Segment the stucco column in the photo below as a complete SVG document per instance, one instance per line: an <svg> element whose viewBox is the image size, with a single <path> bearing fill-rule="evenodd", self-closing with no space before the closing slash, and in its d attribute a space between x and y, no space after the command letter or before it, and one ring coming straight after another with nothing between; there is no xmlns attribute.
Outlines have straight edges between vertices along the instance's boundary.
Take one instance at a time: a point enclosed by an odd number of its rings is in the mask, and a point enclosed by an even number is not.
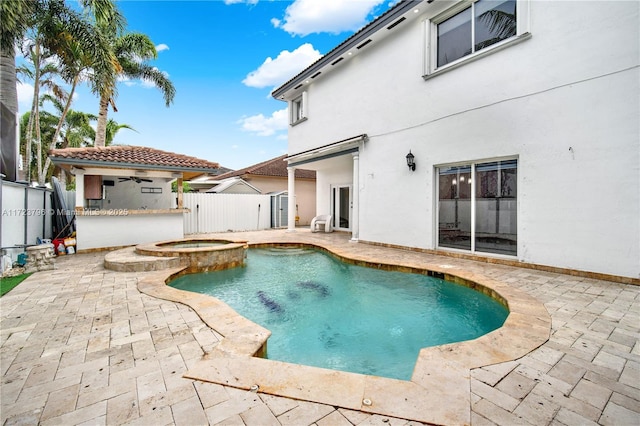
<svg viewBox="0 0 640 426"><path fill-rule="evenodd" d="M183 208L183 178L182 176L178 178L177 179L177 206L178 210Z"/></svg>
<svg viewBox="0 0 640 426"><path fill-rule="evenodd" d="M349 242L358 242L359 236L359 168L359 151L352 153L353 159L353 184L352 207L352 237Z"/></svg>
<svg viewBox="0 0 640 426"><path fill-rule="evenodd" d="M80 209L80 210L84 209L84 192L85 194L84 185L84 170L78 169L74 169L76 187L75 192L75 209Z"/></svg>
<svg viewBox="0 0 640 426"><path fill-rule="evenodd" d="M296 214L295 209L296 204L295 199L295 167L287 167L288 175L288 228L287 232L295 232L295 218Z"/></svg>

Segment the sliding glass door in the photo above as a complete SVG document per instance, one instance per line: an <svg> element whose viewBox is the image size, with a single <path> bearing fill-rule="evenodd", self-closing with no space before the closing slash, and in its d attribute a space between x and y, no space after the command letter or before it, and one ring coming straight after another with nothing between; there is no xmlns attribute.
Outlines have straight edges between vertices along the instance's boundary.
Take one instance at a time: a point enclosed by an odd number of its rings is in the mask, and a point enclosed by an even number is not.
<svg viewBox="0 0 640 426"><path fill-rule="evenodd" d="M459 249L471 251L511 255L517 255L517 159L438 167L438 247Z"/></svg>
<svg viewBox="0 0 640 426"><path fill-rule="evenodd" d="M439 246L444 247L471 250L471 236L472 232L471 225L471 165L461 165L463 166L448 167L439 169Z"/></svg>

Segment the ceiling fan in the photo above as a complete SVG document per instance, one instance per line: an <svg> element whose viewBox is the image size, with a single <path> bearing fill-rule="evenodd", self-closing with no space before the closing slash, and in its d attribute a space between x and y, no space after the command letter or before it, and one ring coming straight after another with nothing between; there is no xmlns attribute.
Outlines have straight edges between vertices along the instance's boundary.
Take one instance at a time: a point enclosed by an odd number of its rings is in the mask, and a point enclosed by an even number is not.
<svg viewBox="0 0 640 426"><path fill-rule="evenodd" d="M150 179L143 178L137 177L131 176L133 177L121 177L119 178L119 182L130 181L135 181L136 183L147 182L152 182L152 180Z"/></svg>

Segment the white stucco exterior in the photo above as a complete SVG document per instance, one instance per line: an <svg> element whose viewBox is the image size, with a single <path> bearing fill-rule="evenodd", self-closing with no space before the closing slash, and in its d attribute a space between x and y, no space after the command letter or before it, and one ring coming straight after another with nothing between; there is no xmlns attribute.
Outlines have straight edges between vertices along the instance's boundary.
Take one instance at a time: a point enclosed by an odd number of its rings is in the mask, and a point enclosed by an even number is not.
<svg viewBox="0 0 640 426"><path fill-rule="evenodd" d="M639 2L628 1L541 2L519 2L527 22L518 22L518 40L483 56L464 61L457 67L424 77L429 49L426 40L430 20L454 2L421 3L417 14L387 36L297 90L288 90L284 100L291 100L306 91L306 119L289 129L289 153L291 157L362 133L368 137L359 147L358 218L360 240L428 249L438 249L437 166L500 159L517 159L517 261L636 278L640 278L640 33ZM353 161L351 153L304 164L304 168L317 170L317 214L331 214L331 185L353 183ZM416 171L408 169L404 156L410 151L415 155Z"/></svg>
<svg viewBox="0 0 640 426"><path fill-rule="evenodd" d="M116 209L109 211L88 212L84 215L76 216L77 244L78 250L86 250L109 247L119 247L159 241L175 240L184 238L183 225L183 215L182 211L160 213L152 210L145 212L131 212L124 209Z"/></svg>

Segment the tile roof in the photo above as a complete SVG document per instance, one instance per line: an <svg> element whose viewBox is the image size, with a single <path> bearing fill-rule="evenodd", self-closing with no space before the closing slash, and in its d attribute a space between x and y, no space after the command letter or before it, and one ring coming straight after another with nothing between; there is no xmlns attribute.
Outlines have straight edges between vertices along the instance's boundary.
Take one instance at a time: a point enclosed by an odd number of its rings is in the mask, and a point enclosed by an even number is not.
<svg viewBox="0 0 640 426"><path fill-rule="evenodd" d="M104 166L115 167L133 167L137 166L188 171L193 170L214 172L220 168L219 164L198 158L160 150L148 147L132 146L110 146L97 148L75 148L55 149L48 152L54 163L79 165L84 164L99 165L104 162Z"/></svg>
<svg viewBox="0 0 640 426"><path fill-rule="evenodd" d="M236 176L252 175L256 175L272 177L288 177L287 167L288 165L285 160L287 156L286 154L281 156L241 169L216 176L216 178L223 179ZM317 173L313 170L295 169L295 178L302 178L315 179Z"/></svg>

